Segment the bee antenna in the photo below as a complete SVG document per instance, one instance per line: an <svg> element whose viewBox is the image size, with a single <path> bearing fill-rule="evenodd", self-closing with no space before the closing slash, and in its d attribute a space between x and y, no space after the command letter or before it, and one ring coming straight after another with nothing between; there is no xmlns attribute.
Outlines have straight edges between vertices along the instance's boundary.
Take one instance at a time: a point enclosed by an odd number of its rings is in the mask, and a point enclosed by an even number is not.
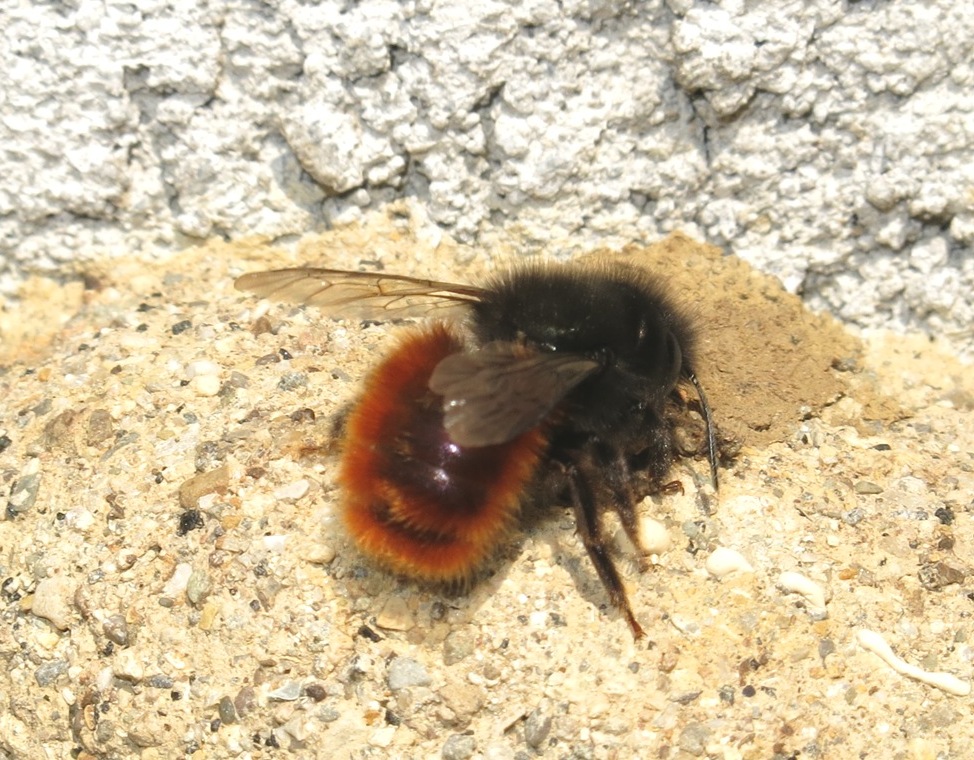
<svg viewBox="0 0 974 760"><path fill-rule="evenodd" d="M706 429L708 458L710 466L712 483L716 492L718 488L718 464L716 438L710 408L701 385L694 372L687 370L685 374L696 390L703 414Z"/></svg>

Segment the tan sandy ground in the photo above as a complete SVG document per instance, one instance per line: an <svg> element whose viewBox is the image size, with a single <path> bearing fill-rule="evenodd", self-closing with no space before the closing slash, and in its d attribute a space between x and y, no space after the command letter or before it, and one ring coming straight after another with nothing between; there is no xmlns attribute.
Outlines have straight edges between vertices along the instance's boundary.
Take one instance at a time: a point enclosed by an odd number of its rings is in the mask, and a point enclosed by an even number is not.
<svg viewBox="0 0 974 760"><path fill-rule="evenodd" d="M974 756L972 701L964 692L972 678L974 380L946 349L921 337L871 336L863 344L736 259L679 237L623 254L673 282L701 324L701 375L732 462L723 470L720 494L712 498L703 460L680 461L673 470L687 492L646 502L646 512L667 526L671 545L642 576L624 559L634 609L649 636L637 645L606 598L564 508L512 539L490 574L465 595L447 595L390 577L352 551L335 520L334 458L323 453L333 417L397 327L331 322L310 309L261 304L231 287L241 272L303 263L348 268L379 260L389 272L475 282L492 260L444 240L402 206L395 214L305 241L294 256L257 242L209 245L157 266L134 261L110 261L63 285L37 278L0 315L0 467L7 517L0 525L0 757L260 757L292 752L318 757L573 758L922 758ZM879 633L916 672L901 674L863 646L864 630Z"/></svg>

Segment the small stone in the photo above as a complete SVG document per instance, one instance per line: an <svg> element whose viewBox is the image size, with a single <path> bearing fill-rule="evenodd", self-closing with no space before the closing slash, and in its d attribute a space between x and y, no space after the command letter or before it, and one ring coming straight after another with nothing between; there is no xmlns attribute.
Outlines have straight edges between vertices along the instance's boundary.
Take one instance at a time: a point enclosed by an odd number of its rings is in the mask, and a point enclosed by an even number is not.
<svg viewBox="0 0 974 760"><path fill-rule="evenodd" d="M38 583L33 596L32 611L35 615L49 621L59 630L66 630L70 625L72 613L72 602L75 590L74 584L63 576L56 576L42 580Z"/></svg>
<svg viewBox="0 0 974 760"><path fill-rule="evenodd" d="M185 592L189 579L192 574L193 570L192 566L188 563L178 563L174 569L172 575L163 588L162 595L171 599L177 599Z"/></svg>
<svg viewBox="0 0 974 760"><path fill-rule="evenodd" d="M336 554L334 547L326 543L314 543L304 549L302 556L304 560L313 564L327 565L334 561Z"/></svg>
<svg viewBox="0 0 974 760"><path fill-rule="evenodd" d="M130 642L130 636L127 622L123 616L119 614L113 614L104 620L102 624L103 631L108 639L119 646L128 646Z"/></svg>
<svg viewBox="0 0 974 760"><path fill-rule="evenodd" d="M308 382L308 375L304 372L285 372L278 383L278 388L283 391L288 391L293 390L307 386Z"/></svg>
<svg viewBox="0 0 974 760"><path fill-rule="evenodd" d="M220 699L218 707L218 712L220 719L223 724L228 725L236 722L237 716L233 701L227 696L225 696Z"/></svg>
<svg viewBox="0 0 974 760"><path fill-rule="evenodd" d="M160 674L156 674L149 677L146 682L149 687L161 689L170 689L173 687L174 683L173 679L166 675Z"/></svg>
<svg viewBox="0 0 974 760"><path fill-rule="evenodd" d="M277 488L273 491L274 499L295 501L300 499L306 495L310 489L310 482L306 479L301 479Z"/></svg>
<svg viewBox="0 0 974 760"><path fill-rule="evenodd" d="M117 678L134 683L138 683L142 681L144 677L144 667L141 661L133 650L129 649L124 649L116 657L113 666L113 673Z"/></svg>
<svg viewBox="0 0 974 760"><path fill-rule="evenodd" d="M534 749L539 749L549 735L552 727L553 716L550 701L542 700L539 704L528 716L525 722L524 730L525 742Z"/></svg>
<svg viewBox="0 0 974 760"><path fill-rule="evenodd" d="M467 760L473 755L476 750L476 741L474 737L466 734L454 734L447 739L443 746L441 753L442 760Z"/></svg>
<svg viewBox="0 0 974 760"><path fill-rule="evenodd" d="M405 599L399 596L389 598L376 617L376 625L386 630L405 631L412 629L416 623Z"/></svg>
<svg viewBox="0 0 974 760"><path fill-rule="evenodd" d="M6 514L9 519L13 519L19 515L31 509L36 501L40 482L40 459L35 457L30 459L11 489L6 509Z"/></svg>
<svg viewBox="0 0 974 760"><path fill-rule="evenodd" d="M500 743L495 743L484 748L483 753L484 760L515 760L516 757L514 749L506 744Z"/></svg>
<svg viewBox="0 0 974 760"><path fill-rule="evenodd" d="M179 500L182 507L187 510L196 508L201 497L210 493L225 493L229 485L229 467L225 465L214 470L196 475L183 482L179 489Z"/></svg>
<svg viewBox="0 0 974 760"><path fill-rule="evenodd" d="M254 688L249 686L244 686L238 693L233 701L237 717L242 717L252 712L257 706L257 697Z"/></svg>
<svg viewBox="0 0 974 760"><path fill-rule="evenodd" d="M882 493L884 489L880 486L870 481L861 480L863 481L857 481L854 485L854 489L857 494L866 495L872 495Z"/></svg>
<svg viewBox="0 0 974 760"><path fill-rule="evenodd" d="M204 397L212 397L218 395L221 387L221 382L218 376L212 375L197 375L190 380L189 386L197 396Z"/></svg>
<svg viewBox="0 0 974 760"><path fill-rule="evenodd" d="M191 380L195 377L208 375L217 376L221 373L219 365L212 361L208 360L198 360L190 363L186 366L186 377Z"/></svg>
<svg viewBox="0 0 974 760"><path fill-rule="evenodd" d="M668 550L671 544L671 540L668 529L664 523L649 517L645 517L640 522L639 527L640 539L644 550L649 554L661 554Z"/></svg>
<svg viewBox="0 0 974 760"><path fill-rule="evenodd" d="M444 652L443 659L445 664L449 666L458 663L473 653L476 647L476 639L472 634L464 630L457 630L450 633L444 642Z"/></svg>
<svg viewBox="0 0 974 760"><path fill-rule="evenodd" d="M698 722L691 722L686 725L681 732L679 737L678 744L681 749L691 755L697 757L704 755L713 731L703 724Z"/></svg>
<svg viewBox="0 0 974 760"><path fill-rule="evenodd" d="M420 663L410 658L404 657L395 657L388 666L387 681L390 690L396 691L409 687L430 685L431 679L425 667Z"/></svg>
<svg viewBox="0 0 974 760"><path fill-rule="evenodd" d="M320 702L326 698L327 692L325 688L319 683L313 683L305 686L305 694L310 698L316 702Z"/></svg>
<svg viewBox="0 0 974 760"><path fill-rule="evenodd" d="M396 727L392 725L388 725L380 728L373 732L368 741L369 745L378 748L386 748L390 746L394 738L396 731Z"/></svg>
<svg viewBox="0 0 974 760"><path fill-rule="evenodd" d="M76 454L74 427L79 415L73 410L68 409L50 419L46 424L40 441L42 446L49 451L60 451L69 455Z"/></svg>
<svg viewBox="0 0 974 760"><path fill-rule="evenodd" d="M187 598L194 606L198 605L209 593L212 587L212 582L208 574L204 571L194 570L191 574L187 582L186 592Z"/></svg>
<svg viewBox="0 0 974 760"><path fill-rule="evenodd" d="M269 699L280 701L292 701L296 700L301 696L302 688L299 682L291 680L286 682L268 694Z"/></svg>
<svg viewBox="0 0 974 760"><path fill-rule="evenodd" d="M928 590L939 590L949 585L962 583L968 574L966 570L943 561L928 563L920 567L918 574L921 585Z"/></svg>
<svg viewBox="0 0 974 760"><path fill-rule="evenodd" d="M452 681L439 690L439 695L445 705L453 711L459 721L466 722L470 720L482 709L485 699L483 689L475 684L463 681Z"/></svg>
<svg viewBox="0 0 974 760"><path fill-rule="evenodd" d="M110 415L105 409L95 409L90 414L88 418L86 433L86 445L94 447L112 437L113 433L113 423Z"/></svg>
<svg viewBox="0 0 974 760"><path fill-rule="evenodd" d="M53 685L59 677L67 672L69 666L67 661L57 660L43 664L36 669L34 675L39 686L44 687Z"/></svg>
<svg viewBox="0 0 974 760"><path fill-rule="evenodd" d="M212 630L216 621L220 609L219 605L211 601L207 601L202 608L199 621L197 625L199 630L206 631Z"/></svg>

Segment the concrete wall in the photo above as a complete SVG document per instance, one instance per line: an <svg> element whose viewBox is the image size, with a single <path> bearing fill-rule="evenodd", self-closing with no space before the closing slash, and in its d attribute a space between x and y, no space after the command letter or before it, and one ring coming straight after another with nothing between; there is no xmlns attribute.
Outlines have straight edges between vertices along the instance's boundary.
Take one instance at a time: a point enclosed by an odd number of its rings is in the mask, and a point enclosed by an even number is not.
<svg viewBox="0 0 974 760"><path fill-rule="evenodd" d="M158 255L212 236L265 235L278 240L349 220L394 197L413 196L445 231L463 241L488 243L498 235L514 236L527 251L569 252L592 245L654 239L676 227L723 247L776 274L810 303L860 325L926 328L974 347L974 9L954 0L639 2L611 0L280 2L47 2L8 0L0 15L0 291L11 293L26 270L57 268L67 261L137 252Z"/></svg>

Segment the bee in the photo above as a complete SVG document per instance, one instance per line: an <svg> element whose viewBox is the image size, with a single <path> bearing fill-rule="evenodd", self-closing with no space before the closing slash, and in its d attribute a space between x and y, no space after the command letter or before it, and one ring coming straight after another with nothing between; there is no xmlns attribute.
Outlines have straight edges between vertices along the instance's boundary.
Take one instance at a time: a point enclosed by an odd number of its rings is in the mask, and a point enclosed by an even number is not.
<svg viewBox="0 0 974 760"><path fill-rule="evenodd" d="M717 451L710 409L694 368L695 332L689 320L648 272L624 264L525 263L493 276L480 287L395 275L316 268L285 269L244 274L234 286L269 299L313 305L330 317L386 320L403 317L439 317L405 330L399 341L371 373L345 419L339 480L343 493L341 512L346 529L360 551L389 569L414 578L438 582L467 582L509 533L527 499L550 499L571 505L582 541L612 604L620 611L637 640L645 634L635 617L604 533L602 514L613 509L634 546L642 552L636 504L645 494L683 486L664 482L673 460L672 421L665 408L681 383L693 385L704 421L711 480L717 486Z"/></svg>

